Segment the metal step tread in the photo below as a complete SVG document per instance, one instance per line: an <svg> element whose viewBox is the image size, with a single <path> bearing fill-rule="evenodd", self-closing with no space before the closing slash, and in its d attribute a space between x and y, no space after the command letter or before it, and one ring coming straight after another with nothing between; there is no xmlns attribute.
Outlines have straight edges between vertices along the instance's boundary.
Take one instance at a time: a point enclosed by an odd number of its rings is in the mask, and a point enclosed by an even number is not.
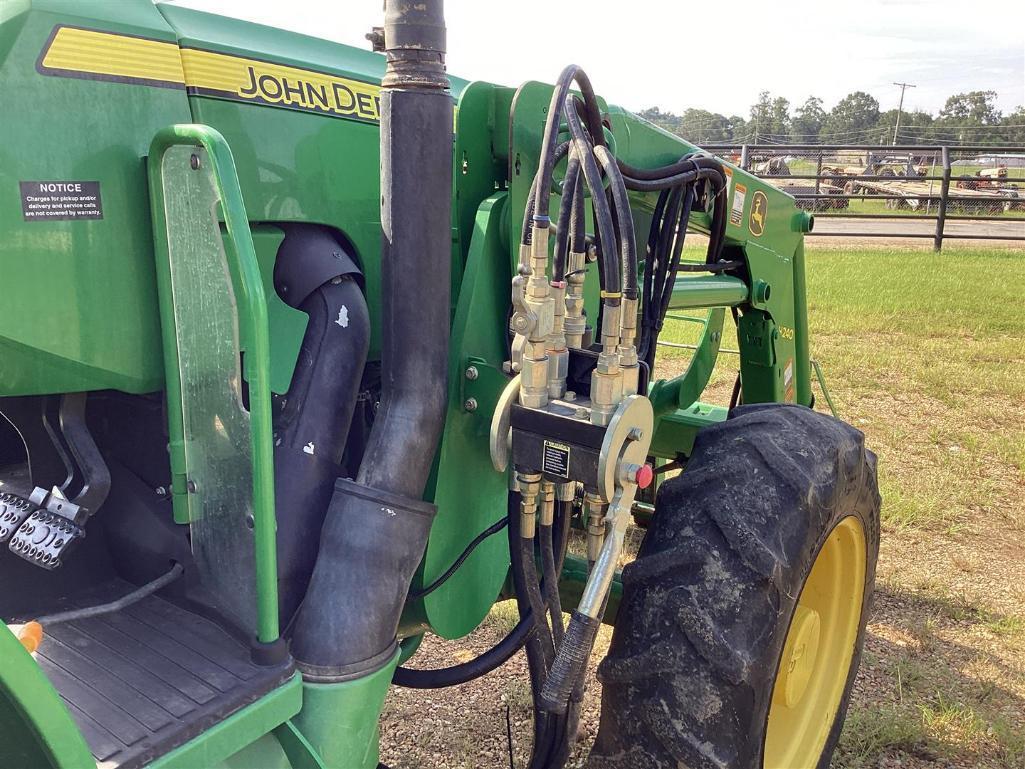
<svg viewBox="0 0 1025 769"><path fill-rule="evenodd" d="M152 595L117 613L44 627L44 639L37 652L37 661L61 697L84 736L98 764L107 769L134 769L185 743L224 718L289 680L293 669L291 662L277 667L262 667L251 663L249 650L211 621ZM124 581L117 589L122 595L135 587Z"/></svg>

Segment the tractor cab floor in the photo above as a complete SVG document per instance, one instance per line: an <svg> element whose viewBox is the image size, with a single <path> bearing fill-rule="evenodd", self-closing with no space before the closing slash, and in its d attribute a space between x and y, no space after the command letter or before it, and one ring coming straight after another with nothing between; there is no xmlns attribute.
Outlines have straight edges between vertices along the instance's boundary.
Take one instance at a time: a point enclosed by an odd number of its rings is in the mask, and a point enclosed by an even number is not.
<svg viewBox="0 0 1025 769"><path fill-rule="evenodd" d="M251 663L249 650L211 621L153 595L116 613L44 627L44 639L36 655L39 665L59 693L89 745L98 766L106 769L139 767L181 745L208 728L282 684L293 674L291 661L276 667L261 667ZM109 588L113 598L129 592L136 586L119 580Z"/></svg>

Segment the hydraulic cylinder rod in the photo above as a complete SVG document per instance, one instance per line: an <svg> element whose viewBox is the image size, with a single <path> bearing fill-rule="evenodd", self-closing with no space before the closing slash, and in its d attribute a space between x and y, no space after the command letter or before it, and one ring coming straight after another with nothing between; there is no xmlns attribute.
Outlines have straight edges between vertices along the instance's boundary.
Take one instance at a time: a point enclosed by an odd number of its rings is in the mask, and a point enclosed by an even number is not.
<svg viewBox="0 0 1025 769"><path fill-rule="evenodd" d="M731 307L739 305L747 301L749 294L748 286L738 278L722 275L711 275L694 277L678 277L675 281L669 306L670 309L686 309L716 307Z"/></svg>

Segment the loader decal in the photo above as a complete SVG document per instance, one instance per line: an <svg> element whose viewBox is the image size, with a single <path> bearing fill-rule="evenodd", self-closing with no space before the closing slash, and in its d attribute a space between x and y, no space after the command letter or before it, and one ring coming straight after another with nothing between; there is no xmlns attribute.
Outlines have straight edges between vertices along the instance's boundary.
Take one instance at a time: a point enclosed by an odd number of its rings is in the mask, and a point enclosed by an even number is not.
<svg viewBox="0 0 1025 769"><path fill-rule="evenodd" d="M752 205L749 222L749 228L752 234L757 237L762 235L764 231L768 205L765 193L760 190L755 192L752 201Z"/></svg>
<svg viewBox="0 0 1025 769"><path fill-rule="evenodd" d="M37 61L36 69L42 75L81 78L159 87L184 88L191 96L206 96L312 112L325 115L375 123L380 119L380 84L355 80L338 75L196 48L181 48L177 43L97 30L58 25L50 35Z"/></svg>

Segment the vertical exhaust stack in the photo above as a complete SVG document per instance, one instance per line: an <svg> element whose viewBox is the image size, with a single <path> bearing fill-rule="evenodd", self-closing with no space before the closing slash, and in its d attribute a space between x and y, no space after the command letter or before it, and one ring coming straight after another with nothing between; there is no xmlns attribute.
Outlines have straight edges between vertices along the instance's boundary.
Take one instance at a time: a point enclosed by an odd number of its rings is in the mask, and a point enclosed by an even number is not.
<svg viewBox="0 0 1025 769"><path fill-rule="evenodd" d="M313 575L295 626L291 650L307 681L339 681L366 675L388 664L396 651L396 630L412 575L422 556L436 508L421 500L443 427L446 413L450 301L453 107L444 65L445 31L442 0L386 0L385 43L387 66L381 98L382 286L382 352L383 386L381 404L356 481L338 480L329 508Z"/></svg>

